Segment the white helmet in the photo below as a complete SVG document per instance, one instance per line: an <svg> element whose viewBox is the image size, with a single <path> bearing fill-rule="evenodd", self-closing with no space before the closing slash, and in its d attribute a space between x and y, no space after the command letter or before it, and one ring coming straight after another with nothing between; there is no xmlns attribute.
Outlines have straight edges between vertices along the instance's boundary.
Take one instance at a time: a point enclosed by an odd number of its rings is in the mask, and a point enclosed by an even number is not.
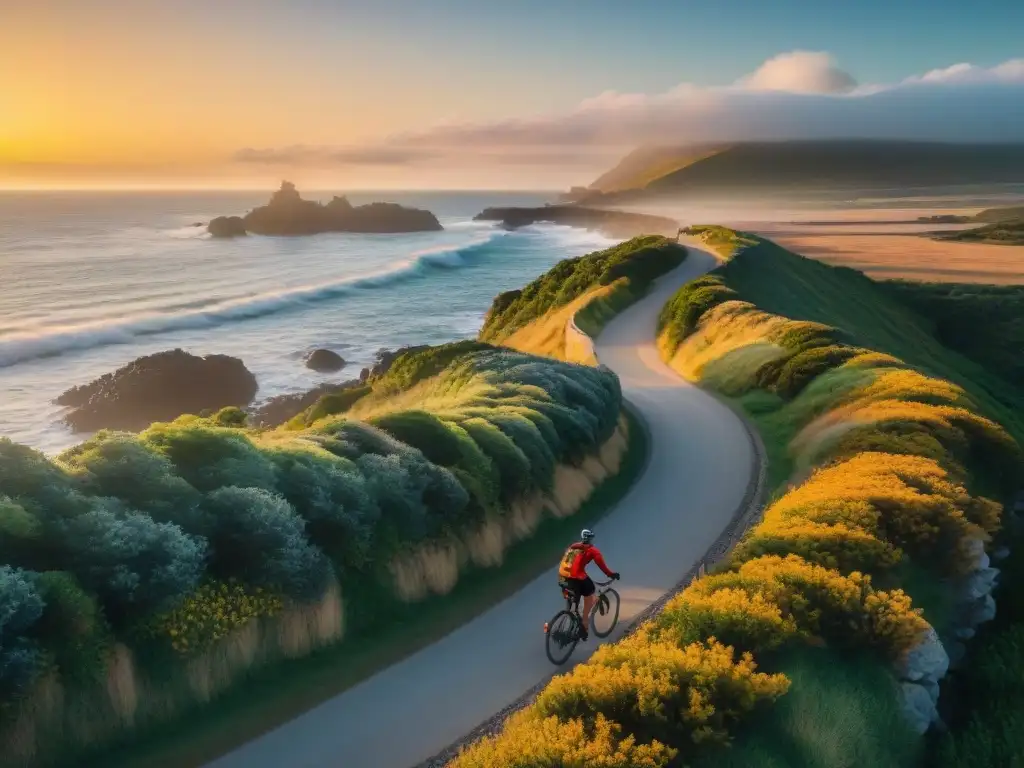
<svg viewBox="0 0 1024 768"><path fill-rule="evenodd" d="M581 532L581 541L585 543L589 543L594 537L593 531L585 528Z"/></svg>

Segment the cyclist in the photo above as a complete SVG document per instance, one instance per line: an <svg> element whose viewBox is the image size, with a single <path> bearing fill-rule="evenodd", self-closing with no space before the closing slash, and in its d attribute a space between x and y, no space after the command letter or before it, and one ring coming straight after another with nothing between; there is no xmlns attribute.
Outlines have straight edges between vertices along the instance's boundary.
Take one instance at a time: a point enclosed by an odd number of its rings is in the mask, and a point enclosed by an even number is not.
<svg viewBox="0 0 1024 768"><path fill-rule="evenodd" d="M582 633L581 640L586 641L589 636L589 618L594 606L596 586L586 572L586 567L592 560L611 579L616 580L620 578L620 573L612 571L608 568L600 551L592 543L595 534L589 529L582 529L580 541L570 545L564 554L559 567L559 585L584 598L584 609L582 613Z"/></svg>

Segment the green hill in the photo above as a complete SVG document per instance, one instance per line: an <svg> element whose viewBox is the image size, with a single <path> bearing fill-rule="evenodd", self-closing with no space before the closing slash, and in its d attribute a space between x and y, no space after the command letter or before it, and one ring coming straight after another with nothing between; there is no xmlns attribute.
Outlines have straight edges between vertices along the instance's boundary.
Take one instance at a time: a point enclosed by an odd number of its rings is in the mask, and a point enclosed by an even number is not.
<svg viewBox="0 0 1024 768"><path fill-rule="evenodd" d="M627 155L617 166L597 179L589 187L592 193L584 197L588 202L620 202L696 192L721 191L750 188L919 186L982 183L1019 182L1024 175L1024 144L967 144L882 140L747 142L723 146L657 147L641 148Z"/></svg>

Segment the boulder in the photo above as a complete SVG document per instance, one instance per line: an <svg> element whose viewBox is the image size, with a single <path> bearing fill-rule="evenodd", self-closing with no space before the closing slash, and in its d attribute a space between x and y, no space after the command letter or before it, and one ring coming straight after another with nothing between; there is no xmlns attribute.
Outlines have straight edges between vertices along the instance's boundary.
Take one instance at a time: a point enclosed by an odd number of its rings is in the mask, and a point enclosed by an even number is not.
<svg viewBox="0 0 1024 768"><path fill-rule="evenodd" d="M305 363L308 368L320 372L335 372L342 369L347 363L339 354L327 349L316 349L307 356Z"/></svg>
<svg viewBox="0 0 1024 768"><path fill-rule="evenodd" d="M217 238L230 238L247 235L246 225L243 219L237 216L221 216L211 220L207 228L211 236Z"/></svg>
<svg viewBox="0 0 1024 768"><path fill-rule="evenodd" d="M292 236L336 232L371 233L401 233L443 230L441 224L431 212L390 203L379 202L355 207L344 197L335 197L325 205L318 202L303 199L292 183L284 181L266 205L254 209L244 216L243 227L253 234Z"/></svg>
<svg viewBox="0 0 1024 768"><path fill-rule="evenodd" d="M928 690L918 684L903 682L901 686L901 697L904 711L907 721L915 732L922 735L928 730L932 723L939 719L937 708Z"/></svg>
<svg viewBox="0 0 1024 768"><path fill-rule="evenodd" d="M985 567L970 573L966 578L963 586L965 598L970 601L978 599L990 594L995 588L1000 571L996 568L989 567Z"/></svg>
<svg viewBox="0 0 1024 768"><path fill-rule="evenodd" d="M897 674L901 679L916 682L925 680L938 682L945 675L949 667L949 657L935 629L930 626L915 646L905 653L898 662L896 666Z"/></svg>
<svg viewBox="0 0 1024 768"><path fill-rule="evenodd" d="M57 398L56 403L73 408L63 419L75 432L85 432L106 428L132 431L144 429L155 421L170 421L181 415L213 411L229 406L243 407L252 402L258 389L255 377L239 359L223 355L196 356L176 349L139 358L125 366L84 385L73 387Z"/></svg>
<svg viewBox="0 0 1024 768"><path fill-rule="evenodd" d="M964 618L964 622L967 626L976 627L995 618L996 614L996 604L992 594L987 594L970 606Z"/></svg>

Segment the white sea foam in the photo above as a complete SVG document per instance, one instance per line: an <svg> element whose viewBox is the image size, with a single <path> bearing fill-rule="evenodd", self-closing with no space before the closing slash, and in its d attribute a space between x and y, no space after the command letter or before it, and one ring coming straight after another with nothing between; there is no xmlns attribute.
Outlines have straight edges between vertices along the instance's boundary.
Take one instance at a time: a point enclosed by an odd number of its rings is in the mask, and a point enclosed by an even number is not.
<svg viewBox="0 0 1024 768"><path fill-rule="evenodd" d="M76 351L110 345L130 343L140 337L175 331L209 328L233 322L260 317L337 298L353 292L388 286L414 278L432 269L457 269L486 254L487 250L508 233L492 230L472 243L421 250L379 272L349 277L335 281L303 286L223 301L183 311L143 313L120 318L74 325L52 326L34 331L0 336L0 367L7 367L36 358L55 356L72 350Z"/></svg>

